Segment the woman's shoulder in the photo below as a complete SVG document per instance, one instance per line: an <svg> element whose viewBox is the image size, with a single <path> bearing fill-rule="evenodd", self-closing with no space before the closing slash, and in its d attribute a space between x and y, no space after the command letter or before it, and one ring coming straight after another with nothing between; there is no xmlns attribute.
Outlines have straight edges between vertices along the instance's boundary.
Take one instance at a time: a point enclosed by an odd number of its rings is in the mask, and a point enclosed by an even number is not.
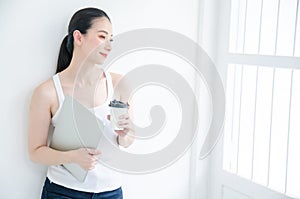
<svg viewBox="0 0 300 199"><path fill-rule="evenodd" d="M36 98L45 103L48 103L50 105L56 97L56 93L54 85L52 78L49 78L49 79L41 83L35 88L33 93L32 98Z"/></svg>
<svg viewBox="0 0 300 199"><path fill-rule="evenodd" d="M118 83L123 76L122 74L117 73L113 72L109 72L111 76L112 81L114 86Z"/></svg>
<svg viewBox="0 0 300 199"><path fill-rule="evenodd" d="M122 89L128 88L130 84L130 82L128 78L125 77L127 76L122 75L122 74L110 72L111 77L114 88L116 87L120 80L121 81L122 79L122 84L118 85L119 88Z"/></svg>
<svg viewBox="0 0 300 199"><path fill-rule="evenodd" d="M132 91L132 86L128 78L125 78L127 77L123 75L118 73L114 73L110 72L110 73L112 79L113 85L116 90L115 91L115 92L120 94L121 98L122 99L127 101L130 95L131 89ZM122 84L119 84L117 89L116 89L116 85L118 84L121 79L122 79Z"/></svg>

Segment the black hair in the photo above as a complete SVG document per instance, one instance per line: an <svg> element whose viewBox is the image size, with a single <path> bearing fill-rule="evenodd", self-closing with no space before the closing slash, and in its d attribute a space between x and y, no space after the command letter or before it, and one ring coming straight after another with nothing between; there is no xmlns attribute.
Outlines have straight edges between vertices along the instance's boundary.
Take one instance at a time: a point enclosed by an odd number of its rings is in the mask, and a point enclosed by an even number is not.
<svg viewBox="0 0 300 199"><path fill-rule="evenodd" d="M58 73L66 69L69 65L71 61L73 53L74 45L73 31L78 30L83 34L86 34L87 30L92 26L92 22L95 18L106 17L110 22L110 19L106 13L104 11L97 8L83 8L85 9L78 10L72 17L69 23L68 29L68 33L63 40L61 45L60 48L58 57L56 73Z"/></svg>

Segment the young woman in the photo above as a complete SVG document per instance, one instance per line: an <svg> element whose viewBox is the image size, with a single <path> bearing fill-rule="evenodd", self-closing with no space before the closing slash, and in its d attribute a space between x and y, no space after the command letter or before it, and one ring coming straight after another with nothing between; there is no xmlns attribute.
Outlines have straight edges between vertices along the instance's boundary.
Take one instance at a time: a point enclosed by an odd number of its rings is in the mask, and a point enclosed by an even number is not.
<svg viewBox="0 0 300 199"><path fill-rule="evenodd" d="M85 8L76 12L71 19L68 28L68 33L61 45L57 65L57 70L55 75L37 87L32 96L30 107L30 117L28 133L29 152L31 160L37 163L48 165L47 177L42 192L42 199L59 198L90 198L113 199L119 199L123 198L122 194L120 173L114 171L100 164L97 160L97 156L101 156L101 152L95 149L81 148L75 150L65 151L60 151L50 148L47 144L49 126L52 125L55 127L56 121L64 99L65 94L72 96L77 100L95 112L96 116L103 119L109 119L109 103L112 99L114 88L122 76L118 74L106 72L100 67L111 50L112 30L112 26L109 18L105 12L96 8ZM125 114L119 123L119 127L123 127L123 130L114 131L110 129L112 134L115 134L115 142L123 147L127 147L133 143L133 129L128 116L132 114ZM89 172L83 184L77 180L61 165L65 163L76 163ZM121 88L120 91L115 91L116 96L123 102L128 102L128 94L123 93ZM127 85L120 85L126 91Z"/></svg>

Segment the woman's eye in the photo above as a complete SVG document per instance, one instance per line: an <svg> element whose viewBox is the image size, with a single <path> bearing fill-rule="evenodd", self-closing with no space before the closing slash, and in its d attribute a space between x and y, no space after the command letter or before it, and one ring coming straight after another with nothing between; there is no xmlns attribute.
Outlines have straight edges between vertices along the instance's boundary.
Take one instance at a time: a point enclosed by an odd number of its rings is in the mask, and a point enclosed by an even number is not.
<svg viewBox="0 0 300 199"><path fill-rule="evenodd" d="M106 36L102 35L98 36L102 39L106 39ZM113 39L108 40L111 42L113 42Z"/></svg>

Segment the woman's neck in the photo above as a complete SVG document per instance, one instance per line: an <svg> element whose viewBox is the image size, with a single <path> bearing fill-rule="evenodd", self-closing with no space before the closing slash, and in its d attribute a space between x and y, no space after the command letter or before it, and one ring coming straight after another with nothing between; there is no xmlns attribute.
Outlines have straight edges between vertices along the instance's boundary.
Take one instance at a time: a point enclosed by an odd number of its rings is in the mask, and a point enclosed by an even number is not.
<svg viewBox="0 0 300 199"><path fill-rule="evenodd" d="M67 69L62 72L65 77L66 78L71 81L78 85L90 84L94 84L101 79L101 81L104 77L104 69L92 63L85 61L84 61L77 59L77 60L72 58L71 62Z"/></svg>

